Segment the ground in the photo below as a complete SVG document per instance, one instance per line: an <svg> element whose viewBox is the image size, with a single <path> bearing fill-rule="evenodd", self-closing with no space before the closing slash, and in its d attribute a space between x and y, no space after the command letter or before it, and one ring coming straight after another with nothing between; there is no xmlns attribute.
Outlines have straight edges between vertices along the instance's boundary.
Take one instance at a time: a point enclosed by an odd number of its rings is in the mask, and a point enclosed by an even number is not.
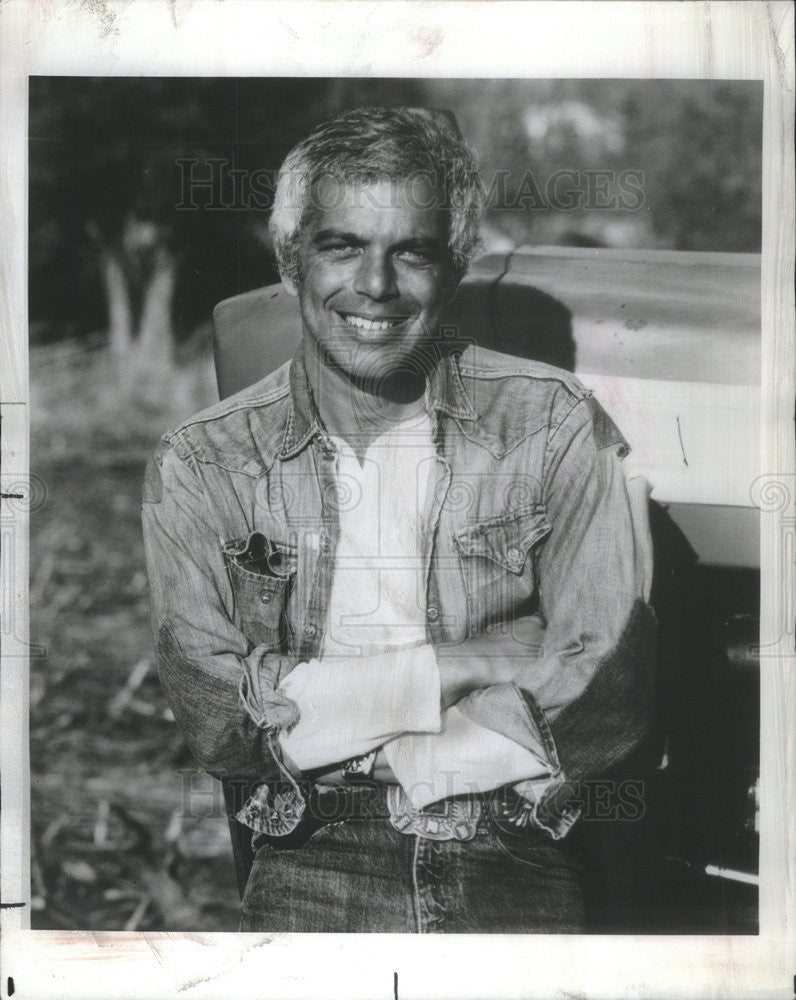
<svg viewBox="0 0 796 1000"><path fill-rule="evenodd" d="M31 352L31 469L44 503L32 514L30 571L32 660L30 686L33 927L37 929L237 930L239 907L227 825L217 781L198 771L174 723L159 684L149 628L148 590L140 525L140 493L145 461L164 429L215 399L211 367L206 359L172 371L150 371L145 359L113 360L103 348L71 343Z"/></svg>

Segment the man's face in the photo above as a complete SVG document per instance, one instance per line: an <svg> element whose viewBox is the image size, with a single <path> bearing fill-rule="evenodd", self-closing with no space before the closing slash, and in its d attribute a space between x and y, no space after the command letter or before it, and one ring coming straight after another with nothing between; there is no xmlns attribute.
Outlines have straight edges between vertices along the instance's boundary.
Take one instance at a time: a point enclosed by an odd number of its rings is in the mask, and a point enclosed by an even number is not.
<svg viewBox="0 0 796 1000"><path fill-rule="evenodd" d="M318 361L360 381L373 380L373 391L384 374L409 366L411 357L419 342L435 329L441 307L454 289L447 247L447 225L434 187L427 178L417 177L410 180L379 180L368 184L328 179L313 188L313 207L301 232L299 283L285 282L290 292L299 296L308 362Z"/></svg>

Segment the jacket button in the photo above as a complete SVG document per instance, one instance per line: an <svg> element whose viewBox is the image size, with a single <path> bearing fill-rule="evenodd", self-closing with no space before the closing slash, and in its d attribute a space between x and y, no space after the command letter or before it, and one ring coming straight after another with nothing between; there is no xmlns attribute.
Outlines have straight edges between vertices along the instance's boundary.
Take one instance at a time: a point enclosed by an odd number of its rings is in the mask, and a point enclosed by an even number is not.
<svg viewBox="0 0 796 1000"><path fill-rule="evenodd" d="M317 630L315 625L311 624L306 624L303 629L303 635L307 638L311 638L315 636Z"/></svg>
<svg viewBox="0 0 796 1000"><path fill-rule="evenodd" d="M439 616L439 609L433 606L427 608L426 614L428 619L433 622L438 620Z"/></svg>
<svg viewBox="0 0 796 1000"><path fill-rule="evenodd" d="M510 561L515 564L521 562L522 558L521 552L517 547L512 547L507 550L507 556Z"/></svg>
<svg viewBox="0 0 796 1000"><path fill-rule="evenodd" d="M320 547L323 552L328 552L331 547L331 541L329 537L324 535L320 541Z"/></svg>
<svg viewBox="0 0 796 1000"><path fill-rule="evenodd" d="M259 596L260 602L265 605L270 604L274 595L270 591L262 590Z"/></svg>

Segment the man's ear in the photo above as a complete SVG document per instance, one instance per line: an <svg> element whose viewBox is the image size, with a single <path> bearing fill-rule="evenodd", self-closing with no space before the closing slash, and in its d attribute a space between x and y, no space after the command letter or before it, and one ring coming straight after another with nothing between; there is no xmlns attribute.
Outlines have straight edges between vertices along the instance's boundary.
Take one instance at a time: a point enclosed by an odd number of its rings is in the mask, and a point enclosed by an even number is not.
<svg viewBox="0 0 796 1000"><path fill-rule="evenodd" d="M280 274L281 283L286 292L292 297L298 297L298 285L294 278L285 274Z"/></svg>

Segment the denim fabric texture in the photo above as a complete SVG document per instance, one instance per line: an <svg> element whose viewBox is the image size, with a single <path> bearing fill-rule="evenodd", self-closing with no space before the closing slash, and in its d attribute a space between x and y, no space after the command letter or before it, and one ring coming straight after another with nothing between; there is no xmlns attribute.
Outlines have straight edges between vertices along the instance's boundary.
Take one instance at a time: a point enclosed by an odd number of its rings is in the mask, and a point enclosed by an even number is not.
<svg viewBox="0 0 796 1000"><path fill-rule="evenodd" d="M639 740L651 717L655 619L645 593L649 570L644 528L632 514L622 460L628 448L613 422L573 375L549 366L472 348L440 360L428 382L424 405L432 420L436 467L424 520L427 639L437 647L488 633L502 653L518 658L515 681L480 689L457 704L473 721L530 748L546 747L549 774L523 787L535 844L563 836L579 814L563 791L572 780L597 774L628 753ZM301 354L270 376L166 433L146 472L143 518L160 676L178 723L199 763L213 774L284 784L285 766L273 735L290 722L290 708L275 690L282 670L322 654L338 531L335 448L316 414ZM318 835L333 860L336 838L362 837L363 893L372 849L373 878L390 879L394 873L379 869L376 833L356 832L345 823ZM476 849L449 846L427 863L468 866ZM414 839L379 826L379 831L411 859ZM389 919L415 926L417 911L406 907ZM497 862L483 860L483 870L500 883ZM256 865L276 867L268 850ZM277 879L305 878L284 868ZM461 886L474 884L475 875L462 874Z"/></svg>
<svg viewBox="0 0 796 1000"><path fill-rule="evenodd" d="M583 906L577 865L546 835L535 829L516 830L495 821L485 807L472 837L465 840L437 840L397 832L387 818L385 786L364 797L356 818L323 826L302 846L279 849L276 841L254 837L255 859L243 902L241 930L254 932L511 933L576 933L582 930Z"/></svg>

